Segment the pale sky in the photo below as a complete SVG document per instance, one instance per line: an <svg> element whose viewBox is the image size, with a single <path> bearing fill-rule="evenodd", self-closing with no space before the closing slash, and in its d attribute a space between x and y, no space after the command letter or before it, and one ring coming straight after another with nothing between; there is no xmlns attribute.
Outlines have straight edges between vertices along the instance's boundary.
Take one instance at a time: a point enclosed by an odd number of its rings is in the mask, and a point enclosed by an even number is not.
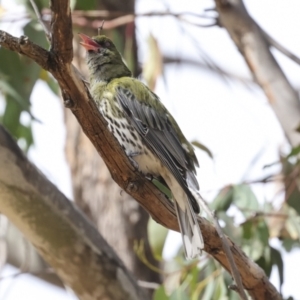
<svg viewBox="0 0 300 300"><path fill-rule="evenodd" d="M276 168L262 170L263 166L278 160L278 150L288 148L280 126L263 93L256 86L251 93L242 84L228 83L212 74L198 69L178 66L170 66L165 69L167 87L164 80L159 80L156 92L176 119L189 140L197 139L209 148L214 154L214 161L208 158L206 154L197 150L197 156L200 163L198 174L202 194L209 200L213 199L219 188L230 183L238 183L244 180L260 178L272 172L277 172ZM233 43L224 29L216 28L203 29L186 25L179 26L172 18L153 17L137 19L137 29L142 61L146 56L147 37L151 32L158 40L160 48L164 53L179 57L199 58L199 51L191 41L191 37L222 67L240 76L250 76L248 69ZM61 104L47 89L44 84L38 83L32 96L33 113L38 119L42 120L42 124L35 124L33 128L36 143L30 153L30 157L38 166L68 197L72 197L69 173L64 156L64 142L65 132ZM298 32L300 25L300 0L281 1L277 0L246 0L245 4L254 18L269 34L300 57L300 36ZM21 276L17 279L0 281L0 300L7 291L8 281L14 285L6 295L5 300L28 299L52 299L72 299L70 295L47 284L39 282L30 276ZM162 11L167 9L164 3L171 3L169 7L171 11L196 11L201 13L204 8L212 8L213 2L205 0L175 1L153 1L139 0L137 4L137 12ZM300 255L298 250L284 255L285 279L283 290L284 296L292 296L300 300L299 280L300 276L300 268L295 268L295 264L300 265ZM300 68L275 50L274 52L288 78L299 88ZM174 232L169 235L167 246L164 250L164 257L169 258L177 251L175 247L181 243L180 235ZM253 187L259 199L270 199L275 191L275 186L254 185ZM18 24L14 24L6 28L10 33L19 35ZM272 273L271 281L278 287L277 271ZM259 158L249 170L249 163L260 154ZM4 276L13 270L8 268L1 274ZM9 0L4 0L1 5L11 4ZM277 248L279 243L272 241L272 245ZM283 199L277 198L278 203ZM185 29L185 36L181 34ZM247 167L249 172L245 174Z"/></svg>

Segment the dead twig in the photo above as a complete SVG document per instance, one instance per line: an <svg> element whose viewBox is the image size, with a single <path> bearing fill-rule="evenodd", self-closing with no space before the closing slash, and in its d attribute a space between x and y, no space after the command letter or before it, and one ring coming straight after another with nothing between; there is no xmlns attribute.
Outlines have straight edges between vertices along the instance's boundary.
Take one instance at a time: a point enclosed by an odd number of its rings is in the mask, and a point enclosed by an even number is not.
<svg viewBox="0 0 300 300"><path fill-rule="evenodd" d="M30 2L34 10L38 20L42 27L49 42L51 42L51 36L49 31L43 20L36 4L34 1L35 0L30 0Z"/></svg>

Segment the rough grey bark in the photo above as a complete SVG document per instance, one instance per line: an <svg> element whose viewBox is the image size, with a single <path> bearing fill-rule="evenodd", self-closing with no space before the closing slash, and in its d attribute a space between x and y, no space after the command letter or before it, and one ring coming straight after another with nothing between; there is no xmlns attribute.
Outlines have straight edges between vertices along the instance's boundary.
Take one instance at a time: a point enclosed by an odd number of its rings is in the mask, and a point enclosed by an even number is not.
<svg viewBox="0 0 300 300"><path fill-rule="evenodd" d="M54 269L63 281L72 288L79 298L84 300L99 299L135 299L147 299L142 290L138 287L137 283L111 248L84 216L67 198L30 163L6 131L0 125L0 211L10 219L32 243L43 257Z"/></svg>
<svg viewBox="0 0 300 300"><path fill-rule="evenodd" d="M284 131L287 138L293 147L300 145L300 134L297 130L300 125L300 105L299 96L286 77L270 50L271 45L267 35L264 32L248 13L242 0L215 0L217 10L219 14L219 22L228 32L230 36L243 56L256 81L262 88Z"/></svg>
<svg viewBox="0 0 300 300"><path fill-rule="evenodd" d="M4 240L7 247L6 263L10 264L20 269L20 272L25 272L35 276L50 283L63 288L64 286L62 282L58 276L54 272L50 270L49 266L39 254L32 244L30 243L17 227L8 220L6 228L4 234ZM0 255L2 254L0 248Z"/></svg>

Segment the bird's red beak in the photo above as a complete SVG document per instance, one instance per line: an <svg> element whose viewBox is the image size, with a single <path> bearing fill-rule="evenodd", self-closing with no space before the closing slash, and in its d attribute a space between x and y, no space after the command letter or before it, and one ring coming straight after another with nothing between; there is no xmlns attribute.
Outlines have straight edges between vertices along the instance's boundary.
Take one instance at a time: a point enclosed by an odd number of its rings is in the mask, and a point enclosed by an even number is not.
<svg viewBox="0 0 300 300"><path fill-rule="evenodd" d="M79 33L79 35L82 40L80 43L87 51L91 50L93 51L97 51L101 46L93 40L93 39L86 35L81 33Z"/></svg>

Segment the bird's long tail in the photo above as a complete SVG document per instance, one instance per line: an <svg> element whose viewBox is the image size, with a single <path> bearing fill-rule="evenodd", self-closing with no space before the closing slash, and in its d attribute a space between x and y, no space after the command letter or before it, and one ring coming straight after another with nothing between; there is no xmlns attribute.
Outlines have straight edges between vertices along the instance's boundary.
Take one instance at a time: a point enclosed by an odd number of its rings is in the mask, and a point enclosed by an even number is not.
<svg viewBox="0 0 300 300"><path fill-rule="evenodd" d="M186 196L184 202L185 206L183 210L176 201L174 201L178 220L180 229L182 236L185 253L187 259L195 259L199 254L200 256L203 248L204 250L204 243L201 231L198 223L197 218L190 201Z"/></svg>

